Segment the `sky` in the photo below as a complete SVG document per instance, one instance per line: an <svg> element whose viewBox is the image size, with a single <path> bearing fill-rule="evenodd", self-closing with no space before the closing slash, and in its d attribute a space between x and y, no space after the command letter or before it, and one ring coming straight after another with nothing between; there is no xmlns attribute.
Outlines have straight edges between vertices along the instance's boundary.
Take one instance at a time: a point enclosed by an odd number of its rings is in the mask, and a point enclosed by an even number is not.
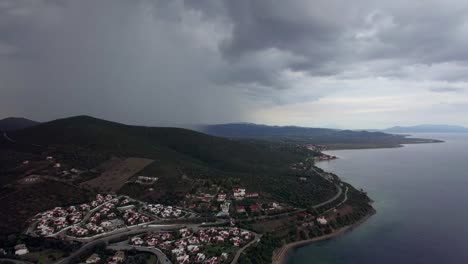
<svg viewBox="0 0 468 264"><path fill-rule="evenodd" d="M0 0L0 117L20 116L42 121L83 114L129 124L154 125L205 124L236 122L340 128L382 128L391 126L432 123L468 125L468 0L434 0L418 1L396 0L362 0L348 1L326 0L234 0L165 0Z"/></svg>

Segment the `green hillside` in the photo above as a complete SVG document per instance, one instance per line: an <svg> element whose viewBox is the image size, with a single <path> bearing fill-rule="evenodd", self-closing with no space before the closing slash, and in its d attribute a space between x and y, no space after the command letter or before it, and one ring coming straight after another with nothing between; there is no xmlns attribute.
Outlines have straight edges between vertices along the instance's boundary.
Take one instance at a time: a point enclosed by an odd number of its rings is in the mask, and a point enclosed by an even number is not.
<svg viewBox="0 0 468 264"><path fill-rule="evenodd" d="M74 146L96 152L106 153L112 155L145 157L169 162L194 163L228 171L243 171L250 170L254 166L260 170L269 170L273 167L280 168L297 161L302 156L292 151L277 151L274 145L240 142L208 135L185 129L175 128L130 126L98 119L86 116L78 116L45 123L10 134L17 142L33 144L43 146L61 148Z"/></svg>

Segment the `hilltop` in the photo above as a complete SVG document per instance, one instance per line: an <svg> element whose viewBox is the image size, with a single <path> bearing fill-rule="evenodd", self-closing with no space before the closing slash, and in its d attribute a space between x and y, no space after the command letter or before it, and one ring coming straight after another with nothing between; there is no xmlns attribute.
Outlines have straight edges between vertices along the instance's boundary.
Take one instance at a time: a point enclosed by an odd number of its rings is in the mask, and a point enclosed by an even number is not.
<svg viewBox="0 0 468 264"><path fill-rule="evenodd" d="M240 139L256 139L272 141L282 141L306 144L318 144L325 145L329 148L364 148L387 147L397 147L403 144L441 142L437 140L427 139L408 138L402 135L395 135L381 132L377 132L345 130L322 128L315 128L292 126L273 126L244 123L235 123L231 124L220 124L203 126L199 131L212 135L229 138Z"/></svg>
<svg viewBox="0 0 468 264"><path fill-rule="evenodd" d="M0 120L0 131L10 131L22 129L33 126L39 124L39 122L38 122L24 118L18 117L9 117Z"/></svg>

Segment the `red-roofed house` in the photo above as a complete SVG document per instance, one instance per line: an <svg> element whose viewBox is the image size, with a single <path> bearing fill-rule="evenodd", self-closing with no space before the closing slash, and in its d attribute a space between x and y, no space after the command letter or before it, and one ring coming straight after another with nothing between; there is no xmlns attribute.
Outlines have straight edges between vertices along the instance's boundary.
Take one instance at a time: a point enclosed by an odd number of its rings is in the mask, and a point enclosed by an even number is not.
<svg viewBox="0 0 468 264"><path fill-rule="evenodd" d="M238 213L242 213L246 212L245 207L243 206L236 206L236 212Z"/></svg>

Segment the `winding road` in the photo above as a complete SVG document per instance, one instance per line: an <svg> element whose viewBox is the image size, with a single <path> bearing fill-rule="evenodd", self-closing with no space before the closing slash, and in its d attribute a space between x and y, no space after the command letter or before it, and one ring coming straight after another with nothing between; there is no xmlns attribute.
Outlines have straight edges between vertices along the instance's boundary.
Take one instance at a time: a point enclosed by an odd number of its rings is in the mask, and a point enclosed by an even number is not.
<svg viewBox="0 0 468 264"><path fill-rule="evenodd" d="M68 257L60 260L54 264L65 264L70 262L70 260L84 252L88 249L92 248L100 243L107 243L111 240L125 235L129 235L142 233L154 231L158 231L170 229L174 228L179 228L182 226L176 225L162 225L156 226L150 226L143 228L127 230L104 237L99 238L89 242L83 245L83 246Z"/></svg>
<svg viewBox="0 0 468 264"><path fill-rule="evenodd" d="M337 199L341 196L342 192L342 188L337 184L335 184L335 186L337 189L337 193L333 197L328 200L318 204L314 205L313 208L316 209L323 206L335 201Z"/></svg>
<svg viewBox="0 0 468 264"><path fill-rule="evenodd" d="M236 264L240 256L243 252L246 249L255 243L257 243L259 242L262 235L258 234L255 234L255 239L254 239L239 250L237 251L235 256L231 263L232 264Z"/></svg>
<svg viewBox="0 0 468 264"><path fill-rule="evenodd" d="M162 251L156 248L152 247L138 247L129 245L117 244L115 245L111 245L107 246L108 249L117 250L115 251L122 250L135 250L143 252L148 252L153 254L156 255L160 263L163 263L172 264L172 263Z"/></svg>

